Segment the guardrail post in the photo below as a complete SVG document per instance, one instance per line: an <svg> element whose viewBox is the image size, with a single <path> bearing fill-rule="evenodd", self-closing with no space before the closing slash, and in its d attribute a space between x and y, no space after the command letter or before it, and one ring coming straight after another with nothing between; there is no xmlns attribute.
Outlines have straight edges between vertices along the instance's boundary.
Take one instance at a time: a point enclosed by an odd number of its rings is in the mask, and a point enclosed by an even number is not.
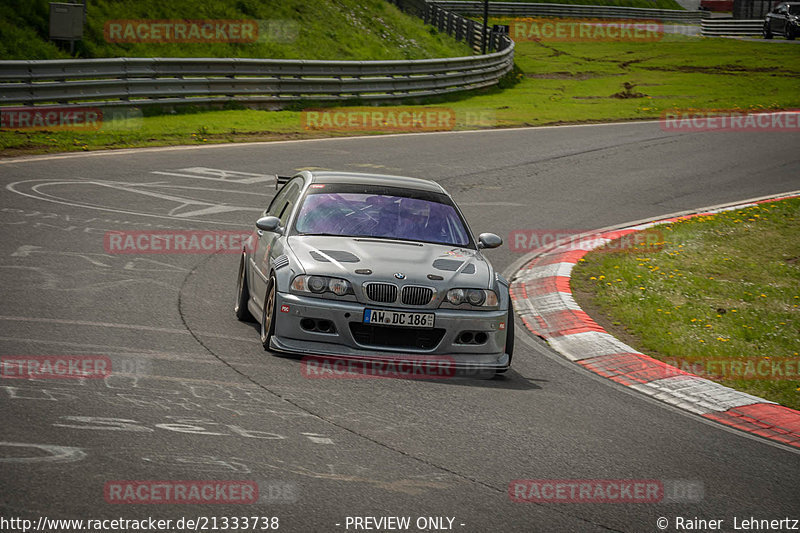
<svg viewBox="0 0 800 533"><path fill-rule="evenodd" d="M467 25L467 32L466 41L470 48L474 50L475 44L474 40L475 34L475 22L472 20L468 20Z"/></svg>
<svg viewBox="0 0 800 533"><path fill-rule="evenodd" d="M486 54L487 50L488 30L489 30L488 25L489 3L488 0L484 0L483 16L482 33L482 49L481 47L482 54Z"/></svg>
<svg viewBox="0 0 800 533"><path fill-rule="evenodd" d="M122 78L125 82L125 90L126 94L120 98L121 100L126 102L130 101L130 86L127 82L129 78L128 67L129 62L127 58L122 58L122 66L121 70L122 74Z"/></svg>

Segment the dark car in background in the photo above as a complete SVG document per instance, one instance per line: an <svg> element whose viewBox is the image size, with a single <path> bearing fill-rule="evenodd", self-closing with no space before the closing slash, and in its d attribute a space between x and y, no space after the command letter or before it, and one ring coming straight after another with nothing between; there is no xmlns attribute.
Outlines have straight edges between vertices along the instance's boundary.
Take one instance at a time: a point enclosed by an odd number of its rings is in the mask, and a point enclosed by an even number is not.
<svg viewBox="0 0 800 533"><path fill-rule="evenodd" d="M785 37L789 40L794 40L800 33L800 2L790 2L788 3L782 3L778 5L766 15L763 30L763 35L765 39L770 39L775 35L781 35Z"/></svg>

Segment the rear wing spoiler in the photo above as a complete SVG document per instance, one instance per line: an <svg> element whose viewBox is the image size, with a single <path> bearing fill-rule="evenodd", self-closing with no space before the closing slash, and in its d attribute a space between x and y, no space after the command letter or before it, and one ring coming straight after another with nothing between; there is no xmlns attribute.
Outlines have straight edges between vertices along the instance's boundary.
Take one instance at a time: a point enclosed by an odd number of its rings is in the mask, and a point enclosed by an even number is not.
<svg viewBox="0 0 800 533"><path fill-rule="evenodd" d="M292 179L292 176L282 176L275 174L276 180L276 186L275 184L276 190L277 190L281 188L281 186L285 184Z"/></svg>

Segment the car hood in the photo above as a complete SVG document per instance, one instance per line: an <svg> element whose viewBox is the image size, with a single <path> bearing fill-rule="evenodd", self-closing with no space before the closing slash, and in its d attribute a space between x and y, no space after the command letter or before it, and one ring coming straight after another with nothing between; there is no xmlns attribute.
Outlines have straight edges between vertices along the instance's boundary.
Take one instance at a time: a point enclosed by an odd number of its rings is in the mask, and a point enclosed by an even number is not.
<svg viewBox="0 0 800 533"><path fill-rule="evenodd" d="M340 276L356 282L373 281L391 281L398 284L398 278L394 275L399 273L405 276L399 283L406 284L422 284L439 288L456 286L489 288L493 270L478 250L443 245L364 238L320 236L291 236L287 242L306 273L312 275ZM373 273L369 275L356 272L368 269Z"/></svg>

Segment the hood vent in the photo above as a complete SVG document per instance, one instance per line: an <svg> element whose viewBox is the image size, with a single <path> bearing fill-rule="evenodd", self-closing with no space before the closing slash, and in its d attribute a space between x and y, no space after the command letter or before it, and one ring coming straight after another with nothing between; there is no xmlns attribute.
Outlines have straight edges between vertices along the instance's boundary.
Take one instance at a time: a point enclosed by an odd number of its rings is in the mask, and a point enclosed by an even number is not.
<svg viewBox="0 0 800 533"><path fill-rule="evenodd" d="M461 261L449 259L436 259L432 264L433 267L439 270L446 271L456 271L465 263ZM476 271L474 263L471 263L466 265L460 273L463 274L474 274Z"/></svg>
<svg viewBox="0 0 800 533"><path fill-rule="evenodd" d="M447 259L437 259L431 264L434 268L445 271L455 271L461 266L463 262L455 260Z"/></svg>
<svg viewBox="0 0 800 533"><path fill-rule="evenodd" d="M329 258L342 263L356 263L361 261L356 255L346 251L336 250L322 250L318 251L314 250L309 252L312 258L320 262L330 262Z"/></svg>

